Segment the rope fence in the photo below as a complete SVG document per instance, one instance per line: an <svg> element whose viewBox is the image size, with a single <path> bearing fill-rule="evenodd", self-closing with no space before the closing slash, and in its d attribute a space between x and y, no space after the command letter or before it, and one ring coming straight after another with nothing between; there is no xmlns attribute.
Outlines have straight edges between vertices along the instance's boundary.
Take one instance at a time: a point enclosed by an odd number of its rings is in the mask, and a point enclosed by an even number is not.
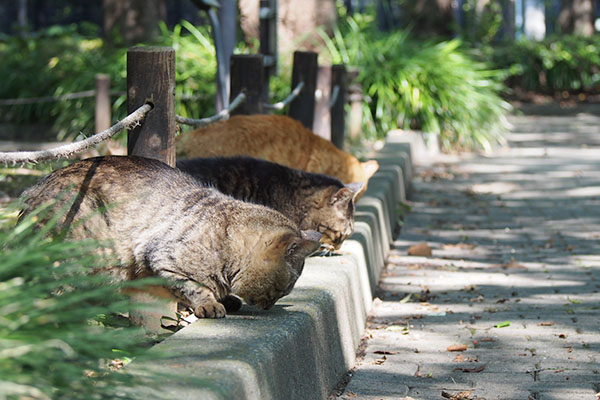
<svg viewBox="0 0 600 400"><path fill-rule="evenodd" d="M149 104L145 104L111 127L90 137L83 140L54 148L45 150L35 151L0 152L0 162L6 164L10 163L12 164L30 162L34 163L40 161L52 159L65 158L75 153L80 152L114 136L123 129L130 130L139 124L146 115L153 107Z"/></svg>
<svg viewBox="0 0 600 400"><path fill-rule="evenodd" d="M48 96L24 98L0 99L0 106L26 105L70 100L93 97L96 95L96 90L88 90L84 91L55 96ZM176 97L180 100L193 101L206 99L207 95L189 94L186 94ZM121 96L127 93L124 91L111 91L110 96Z"/></svg>
<svg viewBox="0 0 600 400"><path fill-rule="evenodd" d="M301 91L304 86L304 82L300 82L288 96L283 100L279 102L273 104L269 104L267 103L263 104L263 107L269 110L281 110L285 107L299 95Z"/></svg>
<svg viewBox="0 0 600 400"><path fill-rule="evenodd" d="M231 102L229 106L213 116L201 119L193 119L184 117L177 115L175 117L175 121L178 123L198 127L203 127L215 122L225 119L229 118L231 112L234 110L242 103L246 100L246 95L242 92Z"/></svg>
<svg viewBox="0 0 600 400"><path fill-rule="evenodd" d="M22 105L78 99L96 96L96 134L82 140L39 151L24 151L0 152L0 163L13 164L65 158L94 146L112 137L124 129L129 130L141 126L132 132L141 145L132 149L132 154L155 157L174 165L175 154L172 142L177 130L176 123L198 127L203 127L215 122L229 118L232 113L249 114L263 113L263 110L281 110L289 106L288 115L309 127L313 125L318 64L316 52L295 52L292 82L296 85L284 100L272 104L263 102L264 95L269 93L264 81L263 55L232 55L231 91L238 94L228 107L210 117L199 119L188 118L173 114L175 96L162 88L174 86L174 68L175 50L167 47L148 48L136 47L128 50L128 71L127 92L110 91L110 78L105 74L96 74L96 89L53 96L9 99L0 99L0 106ZM139 103L144 99L153 98L155 104L145 104L106 130L110 123L110 95L125 95L129 105ZM333 66L331 95L328 106L332 114L343 116L343 103L340 108L340 98L345 97L345 78L340 82L339 66ZM160 153L145 144L148 135L158 133L167 145ZM141 122L152 108L154 118ZM195 94L186 94L178 98L197 99ZM339 119L330 125L345 126Z"/></svg>
<svg viewBox="0 0 600 400"><path fill-rule="evenodd" d="M0 99L0 105L8 106L11 105L21 105L34 104L48 102L56 102L66 100L70 100L83 98L94 97L97 91L94 90L88 90L84 91L61 95L55 96L49 96L26 98L4 99Z"/></svg>

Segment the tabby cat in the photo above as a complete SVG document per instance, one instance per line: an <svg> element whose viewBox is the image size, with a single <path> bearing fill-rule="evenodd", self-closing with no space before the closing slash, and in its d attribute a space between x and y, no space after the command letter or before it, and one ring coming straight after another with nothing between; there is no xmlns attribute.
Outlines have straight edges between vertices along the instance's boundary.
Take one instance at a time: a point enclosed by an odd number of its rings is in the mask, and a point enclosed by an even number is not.
<svg viewBox="0 0 600 400"><path fill-rule="evenodd" d="M281 297L289 294L303 268L305 258L319 247L320 234L315 231L301 231L296 224L277 211L263 206L236 200L211 188L206 187L190 176L159 161L136 157L109 156L87 159L55 171L25 192L22 197L26 205L23 216L42 204L56 202L53 211L66 207L67 211L60 219L59 226L68 230L69 236L76 239L90 238L113 243L105 251L117 255L120 265L114 265L109 269L121 279L133 279L138 276L155 275L170 279L168 290L192 308L197 317L225 317L225 308L222 302L231 301L230 293L240 296L248 303L268 309Z"/></svg>
<svg viewBox="0 0 600 400"><path fill-rule="evenodd" d="M238 199L264 205L273 208L282 213L305 230L312 229L322 233L321 244L328 250L338 250L343 241L353 232L354 218L354 198L364 185L360 183L343 184L337 179L326 175L310 173L278 164L250 157L231 157L199 158L177 161L177 168L192 175L206 185L213 186L222 192Z"/></svg>
<svg viewBox="0 0 600 400"><path fill-rule="evenodd" d="M297 121L287 116L267 115L235 115L228 120L217 122L196 130L179 135L176 139L177 155L183 158L248 155L310 172L333 176L345 183L362 182L366 184L357 198L364 192L368 180L378 169L377 161L360 162L356 157L336 147L331 143L315 134Z"/></svg>

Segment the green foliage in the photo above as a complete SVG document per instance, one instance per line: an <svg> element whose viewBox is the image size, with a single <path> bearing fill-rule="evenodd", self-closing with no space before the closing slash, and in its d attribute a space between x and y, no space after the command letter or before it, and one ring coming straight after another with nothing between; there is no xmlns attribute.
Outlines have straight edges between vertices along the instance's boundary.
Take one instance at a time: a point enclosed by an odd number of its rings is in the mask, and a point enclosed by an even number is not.
<svg viewBox="0 0 600 400"><path fill-rule="evenodd" d="M499 44L493 47L484 47L482 50L485 57L492 60L495 66L507 70L508 86L536 92L552 94L559 91L582 92L595 91L600 83L600 36L585 37L573 35L561 35L547 38L541 41L523 38L513 43L509 42Z"/></svg>
<svg viewBox="0 0 600 400"><path fill-rule="evenodd" d="M199 118L211 116L215 111L216 80L216 55L210 34L205 27L196 27L187 21L183 21L174 27L172 32L168 31L167 27L161 22L161 34L158 40L158 45L174 47L176 54L176 96L177 100L176 113L182 116L192 118Z"/></svg>
<svg viewBox="0 0 600 400"><path fill-rule="evenodd" d="M464 26L458 26L456 27L461 37L465 40L471 42L476 42L488 44L495 40L502 25L503 17L502 2L492 1L483 3L476 0L465 0L462 5L464 16Z"/></svg>
<svg viewBox="0 0 600 400"><path fill-rule="evenodd" d="M21 98L53 96L94 89L94 77L96 73L105 73L111 76L113 89L125 90L125 50L107 49L101 39L84 36L77 32L76 26L55 26L38 33L23 37L17 36L4 38L0 43L0 52L3 62L0 66L0 73L4 78L0 87L0 98ZM46 102L32 105L2 106L2 120L9 122L35 122L51 124L56 131L59 139L72 138L82 131L93 133L94 97L88 98L55 102Z"/></svg>
<svg viewBox="0 0 600 400"><path fill-rule="evenodd" d="M55 26L26 37L0 37L0 74L3 78L0 88L0 98L4 99L54 96L95 89L94 76L98 73L108 74L111 79L111 90L115 92L112 106L113 122L126 116L126 49L109 47L88 25L85 30L90 36L79 33L78 26ZM155 44L174 47L176 51L176 94L179 100L175 112L185 116L200 117L210 115L214 112L215 77L216 65L214 50L206 29L200 29L184 21L169 32L163 24ZM50 124L58 139L73 139L82 132L87 136L94 133L94 97L88 98L26 105L0 106L0 119L5 122L20 123L37 123Z"/></svg>
<svg viewBox="0 0 600 400"><path fill-rule="evenodd" d="M403 128L419 128L425 131L439 134L444 148L464 148L489 147L492 143L501 140L505 127L505 113L511 108L499 95L503 88L499 72L489 69L487 65L477 61L461 48L461 43L457 40L441 42L424 42L412 40L407 30L384 33L374 30L371 17L358 14L355 18L347 17L334 32L333 39L321 34L332 61L358 67L360 72L358 78L363 90L371 99L363 105L364 129L370 137L383 137L386 132L399 126Z"/></svg>
<svg viewBox="0 0 600 400"><path fill-rule="evenodd" d="M110 283L104 274L90 275L91 270L102 265L95 252L99 244L92 241L69 242L51 238L46 234L52 223L43 229L34 229L34 222L44 214L43 208L13 226L14 213L3 212L0 216L0 247L2 254L0 261L0 398L57 399L123 399L134 398L130 388L140 385L149 385L149 379L133 375L126 369L116 371L109 367L111 359L131 358L143 352L142 346L147 340L137 328L104 326L108 315L129 310L129 303L119 291L120 285Z"/></svg>

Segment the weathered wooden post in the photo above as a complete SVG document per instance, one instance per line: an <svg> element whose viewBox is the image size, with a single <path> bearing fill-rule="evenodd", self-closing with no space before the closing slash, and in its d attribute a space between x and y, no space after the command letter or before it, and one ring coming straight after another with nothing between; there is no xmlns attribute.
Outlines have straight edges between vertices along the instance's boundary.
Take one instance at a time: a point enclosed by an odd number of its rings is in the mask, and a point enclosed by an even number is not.
<svg viewBox="0 0 600 400"><path fill-rule="evenodd" d="M259 7L259 28L260 52L263 56L264 69L263 76L263 102L269 103L269 84L271 76L275 75L277 68L277 0L260 0Z"/></svg>
<svg viewBox="0 0 600 400"><path fill-rule="evenodd" d="M140 125L128 132L128 155L134 155L157 159L175 167L175 50L168 47L131 47L127 53L127 92L128 114L148 102L154 105ZM163 287L150 287L142 290L130 290L130 294L134 302L147 305L130 311L130 317L134 323L141 325L151 331L162 332L161 322L163 315L175 319L177 310L177 302ZM160 301L150 293L167 298L167 302Z"/></svg>
<svg viewBox="0 0 600 400"><path fill-rule="evenodd" d="M174 143L176 126L175 121L175 50L168 47L131 47L127 53L127 95L128 113L132 112L149 101L153 107L141 124L128 133L128 154L158 159L170 165L175 167L175 148Z"/></svg>
<svg viewBox="0 0 600 400"><path fill-rule="evenodd" d="M291 102L288 115L293 118L300 121L303 125L312 130L314 118L315 100L315 93L317 80L318 64L318 54L314 52L307 52L295 51L293 58L292 85L292 91L300 82L304 82L304 86L298 96Z"/></svg>
<svg viewBox="0 0 600 400"><path fill-rule="evenodd" d="M244 115L255 114L263 114L263 59L262 55L233 55L231 58L231 83L230 102L242 91L246 94L246 99L231 113Z"/></svg>
<svg viewBox="0 0 600 400"><path fill-rule="evenodd" d="M111 113L110 90L110 76L106 74L95 74L95 81L95 133L103 131L111 127Z"/></svg>
<svg viewBox="0 0 600 400"><path fill-rule="evenodd" d="M337 147L341 149L343 148L345 137L346 115L345 111L346 97L346 77L347 79L346 69L343 64L337 64L332 66L331 71L331 98L330 110L331 116L331 142Z"/></svg>

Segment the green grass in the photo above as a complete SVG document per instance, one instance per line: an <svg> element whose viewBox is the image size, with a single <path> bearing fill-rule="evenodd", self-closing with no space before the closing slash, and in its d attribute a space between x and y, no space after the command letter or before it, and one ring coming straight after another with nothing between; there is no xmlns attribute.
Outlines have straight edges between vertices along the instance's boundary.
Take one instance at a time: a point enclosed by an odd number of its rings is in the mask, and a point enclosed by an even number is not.
<svg viewBox="0 0 600 400"><path fill-rule="evenodd" d="M91 240L77 241L63 241L46 234L52 223L43 229L35 229L35 222L46 211L42 208L18 224L14 224L16 204L12 204L11 209L0 214L0 246L2 254L0 261L0 398L71 399L123 399L136 398L130 389L137 385L150 386L151 379L132 374L127 369L115 370L111 367L113 359L129 360L144 355L148 340L140 328L107 326L108 317L128 311L131 306L128 299L120 293L121 284L110 283L107 275L90 273L104 264L94 253L99 244Z"/></svg>

